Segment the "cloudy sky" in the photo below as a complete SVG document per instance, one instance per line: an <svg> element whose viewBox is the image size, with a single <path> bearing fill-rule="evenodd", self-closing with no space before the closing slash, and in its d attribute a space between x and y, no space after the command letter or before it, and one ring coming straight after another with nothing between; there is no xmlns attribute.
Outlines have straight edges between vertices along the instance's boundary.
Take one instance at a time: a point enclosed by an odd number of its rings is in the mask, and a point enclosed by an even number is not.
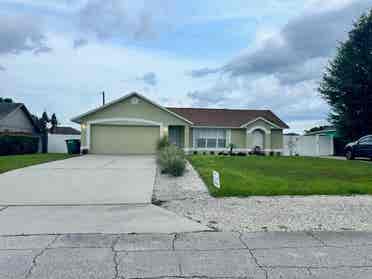
<svg viewBox="0 0 372 279"><path fill-rule="evenodd" d="M271 109L291 126L291 131L300 132L315 125L325 124L328 108L319 96L316 89L327 62L335 53L338 42L343 41L355 20L372 5L372 0L264 0L258 1L236 0L101 0L0 0L0 96L11 97L16 101L25 103L32 112L40 115L43 111L56 112L62 124L71 125L70 118L100 105L101 99L99 92L105 91L109 101L133 91L137 91L163 105L204 107Z"/></svg>

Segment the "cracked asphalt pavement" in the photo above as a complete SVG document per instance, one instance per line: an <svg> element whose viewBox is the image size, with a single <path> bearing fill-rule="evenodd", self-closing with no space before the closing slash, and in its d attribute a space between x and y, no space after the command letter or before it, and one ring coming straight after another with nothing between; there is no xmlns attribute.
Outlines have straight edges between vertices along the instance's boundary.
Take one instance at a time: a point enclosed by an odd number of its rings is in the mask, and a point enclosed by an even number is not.
<svg viewBox="0 0 372 279"><path fill-rule="evenodd" d="M368 232L268 232L247 233L227 232L200 232L198 233L163 234L77 234L0 236L0 278L8 279L29 278L35 279L74 278L181 278L265 278L270 279L283 278L287 279L296 278L349 278L366 279L372 277L372 234Z"/></svg>

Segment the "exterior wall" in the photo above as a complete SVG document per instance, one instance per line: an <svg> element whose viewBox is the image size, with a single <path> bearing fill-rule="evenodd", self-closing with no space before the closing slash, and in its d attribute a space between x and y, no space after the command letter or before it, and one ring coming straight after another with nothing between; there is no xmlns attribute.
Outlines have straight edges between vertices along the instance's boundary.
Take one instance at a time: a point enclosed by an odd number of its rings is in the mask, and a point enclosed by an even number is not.
<svg viewBox="0 0 372 279"><path fill-rule="evenodd" d="M112 105L83 118L82 123L92 120L112 118L132 118L145 119L163 123L164 126L173 125L188 125L188 123L165 111L164 111L148 102L142 99L138 98L138 104L133 104L130 102L131 98L130 98L118 103Z"/></svg>
<svg viewBox="0 0 372 279"><path fill-rule="evenodd" d="M271 131L271 149L277 150L278 149L283 149L283 134L282 130L278 129L274 129L272 130Z"/></svg>
<svg viewBox="0 0 372 279"><path fill-rule="evenodd" d="M189 130L189 143L188 147L191 148L193 148L193 128L190 127Z"/></svg>
<svg viewBox="0 0 372 279"><path fill-rule="evenodd" d="M35 133L35 129L33 125L22 109L18 109L18 110L12 113L5 118L0 122L0 132L8 131L13 132L19 132L30 133L34 134Z"/></svg>
<svg viewBox="0 0 372 279"><path fill-rule="evenodd" d="M81 145L82 147L87 145L86 136L86 127L85 125L81 125Z"/></svg>
<svg viewBox="0 0 372 279"><path fill-rule="evenodd" d="M138 97L135 97L139 101L135 104L131 103L131 99L134 97L131 97L120 102L107 107L101 110L95 112L87 116L82 118L82 133L81 135L82 147L85 147L89 144L87 138L87 130L88 126L87 124L91 121L106 119L117 118L130 118L148 120L155 122L161 123L162 129L160 132L163 136L168 134L168 126L171 125L188 126L189 124L181 119L157 107L143 99ZM146 123L133 122L127 121L113 121L105 124L110 125L114 124L118 125L146 125Z"/></svg>
<svg viewBox="0 0 372 279"><path fill-rule="evenodd" d="M236 148L246 148L246 129L231 129L231 143L235 144L236 146Z"/></svg>
<svg viewBox="0 0 372 279"><path fill-rule="evenodd" d="M247 133L246 136L246 146L249 150L250 149L254 148L253 143L253 135L251 133Z"/></svg>
<svg viewBox="0 0 372 279"><path fill-rule="evenodd" d="M268 125L263 121L258 121L254 124L249 125L248 129L234 128L226 128L227 142L227 146L230 142L236 145L236 151L250 151L254 148L253 139L253 132L257 129L263 130L264 136L264 150L268 152L272 150L275 151L282 151L283 147L283 133L282 129L274 129ZM192 146L193 142L193 130L191 127L190 132L190 148L197 149ZM228 150L228 148L223 149L213 149L216 150ZM198 149L203 151L206 149ZM231 142L229 141L229 134Z"/></svg>
<svg viewBox="0 0 372 279"><path fill-rule="evenodd" d="M48 134L48 153L67 153L67 148L65 140L70 139L80 139L80 135L70 135L52 134Z"/></svg>
<svg viewBox="0 0 372 279"><path fill-rule="evenodd" d="M189 126L185 126L183 130L182 129L181 138L183 138L183 146L181 147L185 148L189 148L190 144L189 139L190 130Z"/></svg>

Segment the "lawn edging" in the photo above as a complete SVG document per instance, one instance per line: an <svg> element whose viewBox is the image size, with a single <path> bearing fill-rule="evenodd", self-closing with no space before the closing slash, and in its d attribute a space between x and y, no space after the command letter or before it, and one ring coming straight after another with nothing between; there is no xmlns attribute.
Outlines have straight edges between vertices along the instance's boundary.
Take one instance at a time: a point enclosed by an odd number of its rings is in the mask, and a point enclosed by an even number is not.
<svg viewBox="0 0 372 279"><path fill-rule="evenodd" d="M39 153L34 154L12 155L0 156L0 174L10 171L34 165L36 165L53 161L68 159L77 156L75 155L64 154L54 153L45 153L47 154Z"/></svg>

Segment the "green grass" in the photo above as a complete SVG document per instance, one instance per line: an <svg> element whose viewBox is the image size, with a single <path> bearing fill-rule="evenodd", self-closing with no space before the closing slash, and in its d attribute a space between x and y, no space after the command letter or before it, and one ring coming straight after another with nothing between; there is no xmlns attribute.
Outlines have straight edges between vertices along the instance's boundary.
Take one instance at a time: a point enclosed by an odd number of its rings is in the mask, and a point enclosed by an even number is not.
<svg viewBox="0 0 372 279"><path fill-rule="evenodd" d="M355 161L346 161L329 159L296 157L259 157L255 156L241 157L230 157L199 155L194 155L187 158L198 172L208 187L211 194L216 197L261 195L265 196L278 195L341 195L364 194L372 194L372 163ZM220 190L214 187L212 181L212 172L214 169L220 173L221 185Z"/></svg>
<svg viewBox="0 0 372 279"><path fill-rule="evenodd" d="M29 154L25 155L16 155L4 156L0 156L0 173L4 173L4 172L25 167L42 163L58 160L64 159L72 157L72 155L64 154Z"/></svg>

